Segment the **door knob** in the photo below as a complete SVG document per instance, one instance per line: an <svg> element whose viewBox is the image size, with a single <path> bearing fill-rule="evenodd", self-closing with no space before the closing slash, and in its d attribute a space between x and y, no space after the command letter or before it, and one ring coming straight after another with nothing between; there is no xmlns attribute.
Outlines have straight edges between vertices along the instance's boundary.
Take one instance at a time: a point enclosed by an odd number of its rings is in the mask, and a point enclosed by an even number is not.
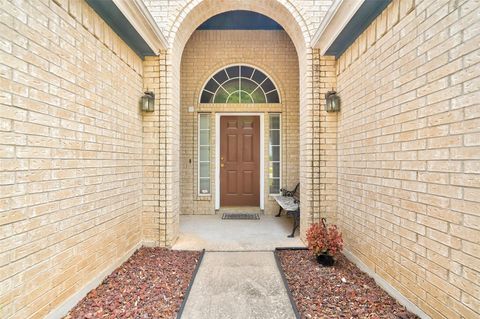
<svg viewBox="0 0 480 319"><path fill-rule="evenodd" d="M223 168L224 166L223 162L222 164L221 162L220 167Z"/></svg>

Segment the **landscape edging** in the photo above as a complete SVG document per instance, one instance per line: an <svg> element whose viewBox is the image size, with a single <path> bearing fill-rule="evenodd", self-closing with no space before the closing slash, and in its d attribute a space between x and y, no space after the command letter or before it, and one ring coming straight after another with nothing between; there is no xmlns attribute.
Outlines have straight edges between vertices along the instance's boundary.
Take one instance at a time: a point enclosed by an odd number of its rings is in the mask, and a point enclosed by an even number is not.
<svg viewBox="0 0 480 319"><path fill-rule="evenodd" d="M176 319L180 319L182 315L188 298L192 287L196 276L203 259L205 253L205 249L203 249L200 254L199 259L193 273L186 291L181 305L177 314Z"/></svg>
<svg viewBox="0 0 480 319"><path fill-rule="evenodd" d="M274 252L274 256L276 263L278 269L281 275L282 280L286 289L287 293L288 296L296 318L301 319L301 317L290 289L289 285L282 267L280 259L278 255L278 251L287 250L306 250L309 248L301 247L277 247Z"/></svg>

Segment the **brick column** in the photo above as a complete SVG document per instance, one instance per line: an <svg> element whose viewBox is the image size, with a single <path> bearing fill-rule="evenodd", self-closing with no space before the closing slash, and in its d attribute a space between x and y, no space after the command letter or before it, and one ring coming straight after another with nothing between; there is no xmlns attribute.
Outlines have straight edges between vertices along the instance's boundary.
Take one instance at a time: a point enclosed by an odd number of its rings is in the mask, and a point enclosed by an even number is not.
<svg viewBox="0 0 480 319"><path fill-rule="evenodd" d="M306 59L300 58L300 74L301 78L300 103L300 175L302 194L301 209L302 213L301 224L302 239L310 223L319 221L321 217L326 217L330 223L335 222L337 181L336 176L336 145L337 115L325 112L325 93L336 87L335 72L336 60L332 57L320 57L319 50L307 49Z"/></svg>
<svg viewBox="0 0 480 319"><path fill-rule="evenodd" d="M319 215L314 217L317 221L322 217L327 218L327 223L336 223L337 177L337 113L329 113L325 111L325 95L328 91L336 89L336 59L332 56L320 56L319 50L315 50L314 55L314 77L316 84L314 94L316 107L314 111L315 123L314 143L315 147L314 152L315 156L314 160L317 174L314 182L316 193L316 200L318 200L318 211Z"/></svg>
<svg viewBox="0 0 480 319"><path fill-rule="evenodd" d="M299 171L301 187L301 216L300 233L303 240L307 227L312 223L314 214L314 187L313 183L314 177L314 160L312 155L313 135L314 122L313 115L314 102L313 100L312 61L312 53L311 49L305 49L304 53L299 55L300 85L300 119L299 123L300 127L299 133L300 139L300 156Z"/></svg>
<svg viewBox="0 0 480 319"><path fill-rule="evenodd" d="M171 65L168 52L163 52L157 57L146 57L144 64L144 88L153 91L155 95L155 111L151 113L145 113L143 119L143 134L144 148L143 152L144 172L144 188L143 233L146 244L158 246L170 246L174 241L178 233L178 175L179 168L178 163L179 117L172 104L172 78Z"/></svg>

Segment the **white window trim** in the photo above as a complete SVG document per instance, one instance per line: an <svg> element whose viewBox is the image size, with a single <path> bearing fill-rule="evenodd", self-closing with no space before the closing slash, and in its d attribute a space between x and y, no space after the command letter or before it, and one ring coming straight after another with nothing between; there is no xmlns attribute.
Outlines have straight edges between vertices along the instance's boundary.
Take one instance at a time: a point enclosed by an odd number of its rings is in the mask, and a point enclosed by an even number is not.
<svg viewBox="0 0 480 319"><path fill-rule="evenodd" d="M271 132L270 125L270 116L273 115L278 115L279 119L279 162L278 160L279 166L279 192L277 193L270 193L270 189L268 187L268 192L269 196L274 196L279 195L281 194L280 190L282 187L282 147L282 120L281 113L270 113L268 114L269 118L269 128L268 126L269 133L269 137ZM269 149L270 152L270 139L268 143ZM270 166L270 157L268 161L268 162ZM270 174L268 177L270 181Z"/></svg>
<svg viewBox="0 0 480 319"><path fill-rule="evenodd" d="M200 141L201 131L206 131L206 129L201 129L200 124L200 120L202 115L206 115L209 116L209 129L208 127L209 135L209 139L210 141L211 139L211 117L210 113L198 113L197 124L198 125L197 132L197 195L202 197L206 197L211 196L212 192L211 187L211 183L212 177L210 173L210 176L209 174L210 192L208 193L201 193L200 188L200 182L201 178L200 169L200 165L201 161L200 160L201 146L205 146L206 145L201 145ZM209 140L209 155L210 172L211 173L211 164L212 164L211 157L211 145Z"/></svg>
<svg viewBox="0 0 480 319"><path fill-rule="evenodd" d="M264 113L238 113L232 112L230 113L216 113L215 116L215 208L216 210L220 209L220 118L223 116L256 116L260 117L260 209L264 211L265 187L265 174L264 133Z"/></svg>

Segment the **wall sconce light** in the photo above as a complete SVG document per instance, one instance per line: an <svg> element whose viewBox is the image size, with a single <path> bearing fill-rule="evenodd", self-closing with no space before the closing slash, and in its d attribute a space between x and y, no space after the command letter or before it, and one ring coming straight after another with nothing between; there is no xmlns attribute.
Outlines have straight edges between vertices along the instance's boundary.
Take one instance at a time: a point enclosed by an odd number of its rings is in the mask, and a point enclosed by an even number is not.
<svg viewBox="0 0 480 319"><path fill-rule="evenodd" d="M141 103L142 111L147 112L154 112L154 106L155 96L153 92L151 91L146 91L144 95L141 98Z"/></svg>
<svg viewBox="0 0 480 319"><path fill-rule="evenodd" d="M325 94L326 102L326 111L329 112L339 112L340 110L340 98L336 93L335 91L330 91Z"/></svg>

